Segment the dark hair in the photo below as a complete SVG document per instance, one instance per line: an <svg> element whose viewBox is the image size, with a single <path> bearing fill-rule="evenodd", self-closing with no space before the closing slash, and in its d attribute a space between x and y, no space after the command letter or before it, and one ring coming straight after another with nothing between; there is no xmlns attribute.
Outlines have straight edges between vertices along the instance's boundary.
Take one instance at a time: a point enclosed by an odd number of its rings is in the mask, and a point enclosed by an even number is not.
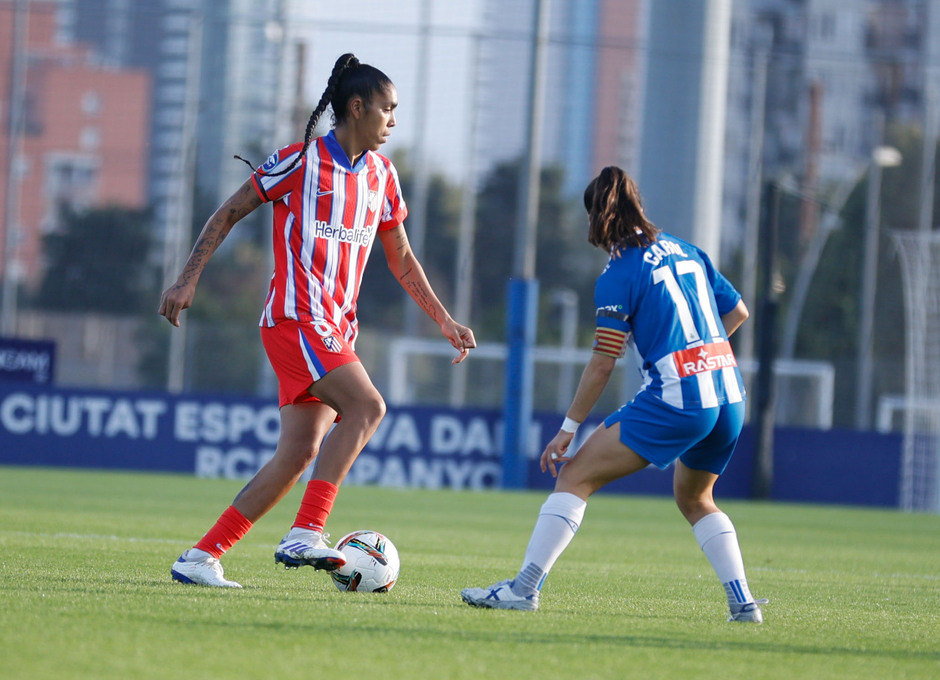
<svg viewBox="0 0 940 680"><path fill-rule="evenodd" d="M635 181L623 170L614 166L607 166L587 186L584 193L584 204L589 216L588 242L612 254L621 248L632 247L644 247L656 241L660 230L644 215L640 193Z"/></svg>
<svg viewBox="0 0 940 680"><path fill-rule="evenodd" d="M366 104L370 103L373 96L393 85L392 81L382 71L368 64L363 64L350 52L339 57L335 63L325 89L317 105L309 117L305 131L303 148L287 168L275 173L264 173L270 176L284 175L297 165L304 156L313 138L313 132L321 116L329 104L332 108L333 125L343 124L348 116L347 108L349 101L356 96L360 96ZM254 171L255 169L249 162L239 156L234 157L246 162Z"/></svg>
<svg viewBox="0 0 940 680"><path fill-rule="evenodd" d="M334 126L344 123L348 115L348 103L354 97L359 95L367 105L372 102L372 96L380 94L393 85L389 77L377 68L367 64L362 64L351 54L347 54L339 59L333 73L345 57L351 58L352 63L348 65L336 84L334 90L330 95L330 101L333 113L332 117ZM328 92L325 91L320 101L327 97ZM318 114L316 109L310 118Z"/></svg>

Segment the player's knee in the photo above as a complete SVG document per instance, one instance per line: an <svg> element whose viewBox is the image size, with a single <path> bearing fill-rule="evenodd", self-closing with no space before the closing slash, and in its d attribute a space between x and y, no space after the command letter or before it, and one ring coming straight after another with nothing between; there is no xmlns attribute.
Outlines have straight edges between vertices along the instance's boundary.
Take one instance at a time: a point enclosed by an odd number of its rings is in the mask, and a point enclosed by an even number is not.
<svg viewBox="0 0 940 680"><path fill-rule="evenodd" d="M570 493L581 498L588 498L598 490L604 486L605 482L590 475L586 477L583 474L584 471L567 463L561 467L555 484L554 491L559 492Z"/></svg>
<svg viewBox="0 0 940 680"><path fill-rule="evenodd" d="M385 402L381 395L376 391L363 400L358 410L358 414L363 420L366 426L372 429L377 428L384 417L386 413L387 407Z"/></svg>
<svg viewBox="0 0 940 680"><path fill-rule="evenodd" d="M279 443L275 456L265 464L265 467L280 470L280 474L290 476L299 476L313 461L319 452L319 445L308 441L296 439L286 440L282 439Z"/></svg>
<svg viewBox="0 0 940 680"><path fill-rule="evenodd" d="M319 451L319 442L315 443L309 443L303 451L303 458L301 470L302 471L308 467L318 455Z"/></svg>
<svg viewBox="0 0 940 680"><path fill-rule="evenodd" d="M698 494L692 495L688 495L676 490L675 499L678 508L685 518L692 523L701 517L717 510L717 508L710 496L706 497Z"/></svg>

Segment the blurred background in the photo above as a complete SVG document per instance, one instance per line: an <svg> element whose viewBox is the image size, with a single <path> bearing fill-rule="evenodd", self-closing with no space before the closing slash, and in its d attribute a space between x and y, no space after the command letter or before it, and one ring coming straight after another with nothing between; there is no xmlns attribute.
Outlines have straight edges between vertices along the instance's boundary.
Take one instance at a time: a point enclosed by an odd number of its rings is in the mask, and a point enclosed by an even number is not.
<svg viewBox="0 0 940 680"><path fill-rule="evenodd" d="M606 258L588 244L580 193L603 165L619 165L638 178L650 218L663 229L698 242L746 297L753 319L733 340L749 383L764 361L777 380L770 416L780 426L901 431L915 403L937 405L937 295L933 281L940 7L934 0L422 0L331 2L315 0L0 0L0 274L2 278L2 337L56 343L56 385L273 396L277 388L259 341L257 323L271 270L269 205L239 224L211 262L179 331L157 316L161 290L175 278L206 218L249 174L235 153L258 165L275 149L298 140L338 55L348 51L387 73L399 90L398 124L383 152L397 163L411 215L405 225L436 291L458 321L471 324L482 347L461 367L450 369L451 349L389 275L380 254L368 269L360 301L360 355L389 404L497 408L503 403L507 282L512 274L520 196L536 196L535 273L539 284L533 406L542 411L564 411L588 354L593 330L592 286ZM636 374L625 365L597 409L608 413L636 390ZM520 179L533 156L534 139L537 187Z"/></svg>

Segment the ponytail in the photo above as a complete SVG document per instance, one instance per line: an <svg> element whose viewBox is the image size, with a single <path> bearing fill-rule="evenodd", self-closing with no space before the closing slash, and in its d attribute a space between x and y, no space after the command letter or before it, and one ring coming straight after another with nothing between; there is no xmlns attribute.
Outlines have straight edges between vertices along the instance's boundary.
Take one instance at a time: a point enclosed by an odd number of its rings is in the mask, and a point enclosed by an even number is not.
<svg viewBox="0 0 940 680"><path fill-rule="evenodd" d="M359 60L350 52L341 56L335 63L326 87L316 107L309 117L305 131L303 147L301 151L294 159L288 167L278 172L270 173L264 173L268 176L276 176L285 174L295 167L305 155L311 143L314 131L321 116L331 102L344 73L349 69L354 69L360 66ZM251 167L252 171L257 171L250 162L236 154L235 158L243 161ZM334 119L336 118L335 107L334 108Z"/></svg>
<svg viewBox="0 0 940 680"><path fill-rule="evenodd" d="M608 166L603 169L599 175L590 182L584 193L584 204L589 216L588 242L614 255L619 249L627 247L644 247L656 241L659 230L644 214L639 190L635 182L628 174L618 167Z"/></svg>

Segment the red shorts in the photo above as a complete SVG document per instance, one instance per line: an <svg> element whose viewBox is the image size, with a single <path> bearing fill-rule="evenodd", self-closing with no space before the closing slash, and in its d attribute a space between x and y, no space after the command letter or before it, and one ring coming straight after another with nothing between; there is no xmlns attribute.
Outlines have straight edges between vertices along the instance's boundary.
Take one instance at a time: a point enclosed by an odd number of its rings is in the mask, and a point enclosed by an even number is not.
<svg viewBox="0 0 940 680"><path fill-rule="evenodd" d="M278 323L273 327L261 327L261 338L268 358L278 379L279 387L279 406L319 401L307 392L311 385L332 370L346 364L360 361L352 347L343 337L335 326L325 321L305 322L286 320Z"/></svg>

